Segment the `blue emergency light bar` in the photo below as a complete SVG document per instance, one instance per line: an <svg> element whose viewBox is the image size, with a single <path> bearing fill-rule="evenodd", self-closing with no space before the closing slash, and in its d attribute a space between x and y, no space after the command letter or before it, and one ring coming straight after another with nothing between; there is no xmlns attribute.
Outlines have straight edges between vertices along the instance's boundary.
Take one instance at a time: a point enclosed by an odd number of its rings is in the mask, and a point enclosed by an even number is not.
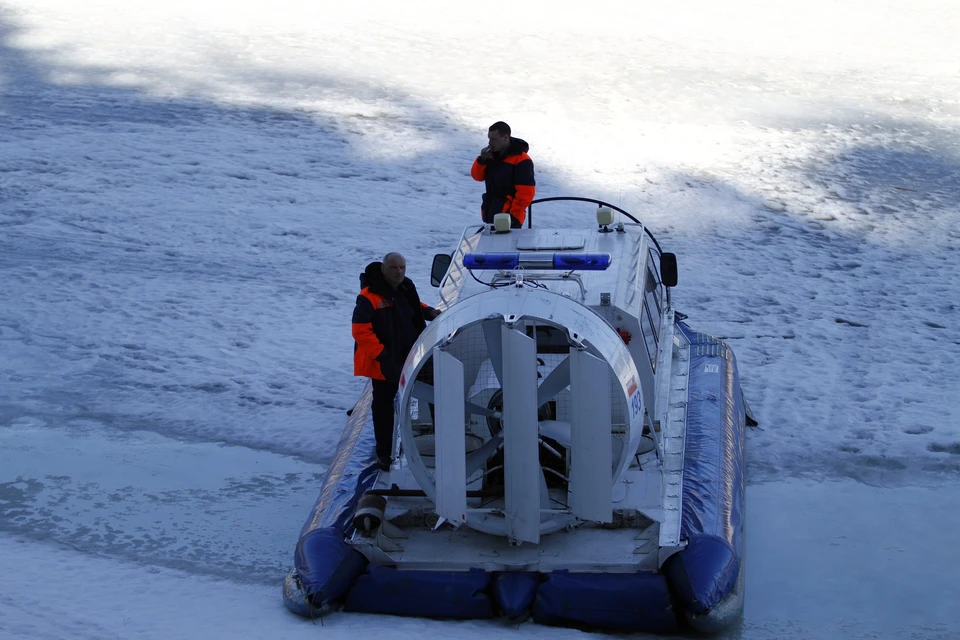
<svg viewBox="0 0 960 640"><path fill-rule="evenodd" d="M539 252L535 253L472 253L463 255L463 265L469 269L487 269L510 270L520 268L542 270L606 270L611 264L611 255L607 253L552 253Z"/></svg>

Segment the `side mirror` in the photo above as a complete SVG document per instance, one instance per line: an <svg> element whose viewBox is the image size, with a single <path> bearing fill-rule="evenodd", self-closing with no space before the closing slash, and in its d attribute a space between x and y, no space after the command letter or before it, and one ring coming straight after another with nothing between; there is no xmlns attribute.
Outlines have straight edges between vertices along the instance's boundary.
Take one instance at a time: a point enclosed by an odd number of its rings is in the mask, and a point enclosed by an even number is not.
<svg viewBox="0 0 960 640"><path fill-rule="evenodd" d="M660 264L661 276L663 283L666 287L676 287L678 280L678 271L676 255L673 253L662 253L660 259Z"/></svg>
<svg viewBox="0 0 960 640"><path fill-rule="evenodd" d="M431 271L431 284L435 287L439 287L441 282L447 271L452 261L452 255L446 254L436 254L433 259Z"/></svg>

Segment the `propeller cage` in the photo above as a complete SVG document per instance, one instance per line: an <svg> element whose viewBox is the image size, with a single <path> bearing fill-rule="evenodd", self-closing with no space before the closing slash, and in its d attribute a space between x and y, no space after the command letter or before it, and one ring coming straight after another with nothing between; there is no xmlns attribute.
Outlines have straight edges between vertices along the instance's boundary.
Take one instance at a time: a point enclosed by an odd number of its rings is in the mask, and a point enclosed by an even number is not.
<svg viewBox="0 0 960 640"><path fill-rule="evenodd" d="M493 535L505 536L513 543L538 543L541 536L587 521L612 522L612 488L639 446L643 421L643 405L638 373L626 346L609 323L586 307L559 293L510 286L469 297L448 308L421 335L405 362L398 398L400 437L413 475L444 520ZM424 438L433 439L432 456L422 455ZM412 399L417 398L417 419L412 419Z"/></svg>

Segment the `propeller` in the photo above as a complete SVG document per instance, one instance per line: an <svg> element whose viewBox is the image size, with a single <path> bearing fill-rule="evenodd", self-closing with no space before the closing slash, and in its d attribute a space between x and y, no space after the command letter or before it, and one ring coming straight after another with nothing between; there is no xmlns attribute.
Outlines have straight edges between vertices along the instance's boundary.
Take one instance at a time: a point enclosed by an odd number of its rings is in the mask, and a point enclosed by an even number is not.
<svg viewBox="0 0 960 640"><path fill-rule="evenodd" d="M434 385L415 380L410 395L435 406L436 469L434 474L437 514L458 526L471 518L466 503L466 484L502 447L504 489L502 510L506 534L513 543L539 543L543 518L541 511L551 509L550 491L540 459L541 438L550 438L568 452L558 458L562 473L548 469L567 481L567 503L572 513L581 519L604 522L612 521L611 381L609 365L604 360L574 347L544 378L539 378L537 340L507 324L498 316L480 322L479 333L466 334L463 343L433 348ZM465 435L470 414L494 419L500 430L492 426L488 439L474 451L466 452ZM569 388L569 421L539 420L538 410ZM492 369L501 397L495 406L484 406L468 396L475 385L483 386L480 392L488 392L494 379L480 377L487 359L486 377Z"/></svg>

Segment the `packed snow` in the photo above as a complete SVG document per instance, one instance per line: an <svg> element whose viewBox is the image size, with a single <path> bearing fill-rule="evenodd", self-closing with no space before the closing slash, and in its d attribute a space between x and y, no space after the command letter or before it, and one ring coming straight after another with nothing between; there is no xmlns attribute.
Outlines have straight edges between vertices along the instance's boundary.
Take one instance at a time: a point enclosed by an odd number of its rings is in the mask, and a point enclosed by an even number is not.
<svg viewBox="0 0 960 640"><path fill-rule="evenodd" d="M299 618L283 607L280 586L346 419L365 382L353 376L350 319L363 268L389 251L403 252L423 298L433 303L429 261L478 221L481 186L468 173L492 122L505 119L531 147L539 197L576 195L604 199L639 216L680 263L674 301L691 326L726 340L736 352L744 393L761 426L748 432L747 596L743 623L722 637L746 639L949 638L960 635L960 553L953 537L960 526L960 97L960 6L953 0L686 1L673 3L517 1L502 9L429 0L390 2L63 0L0 0L0 638L215 638L490 637L583 638L593 633L495 621L454 622L339 613L317 622ZM582 227L593 213L571 207L550 223Z"/></svg>

